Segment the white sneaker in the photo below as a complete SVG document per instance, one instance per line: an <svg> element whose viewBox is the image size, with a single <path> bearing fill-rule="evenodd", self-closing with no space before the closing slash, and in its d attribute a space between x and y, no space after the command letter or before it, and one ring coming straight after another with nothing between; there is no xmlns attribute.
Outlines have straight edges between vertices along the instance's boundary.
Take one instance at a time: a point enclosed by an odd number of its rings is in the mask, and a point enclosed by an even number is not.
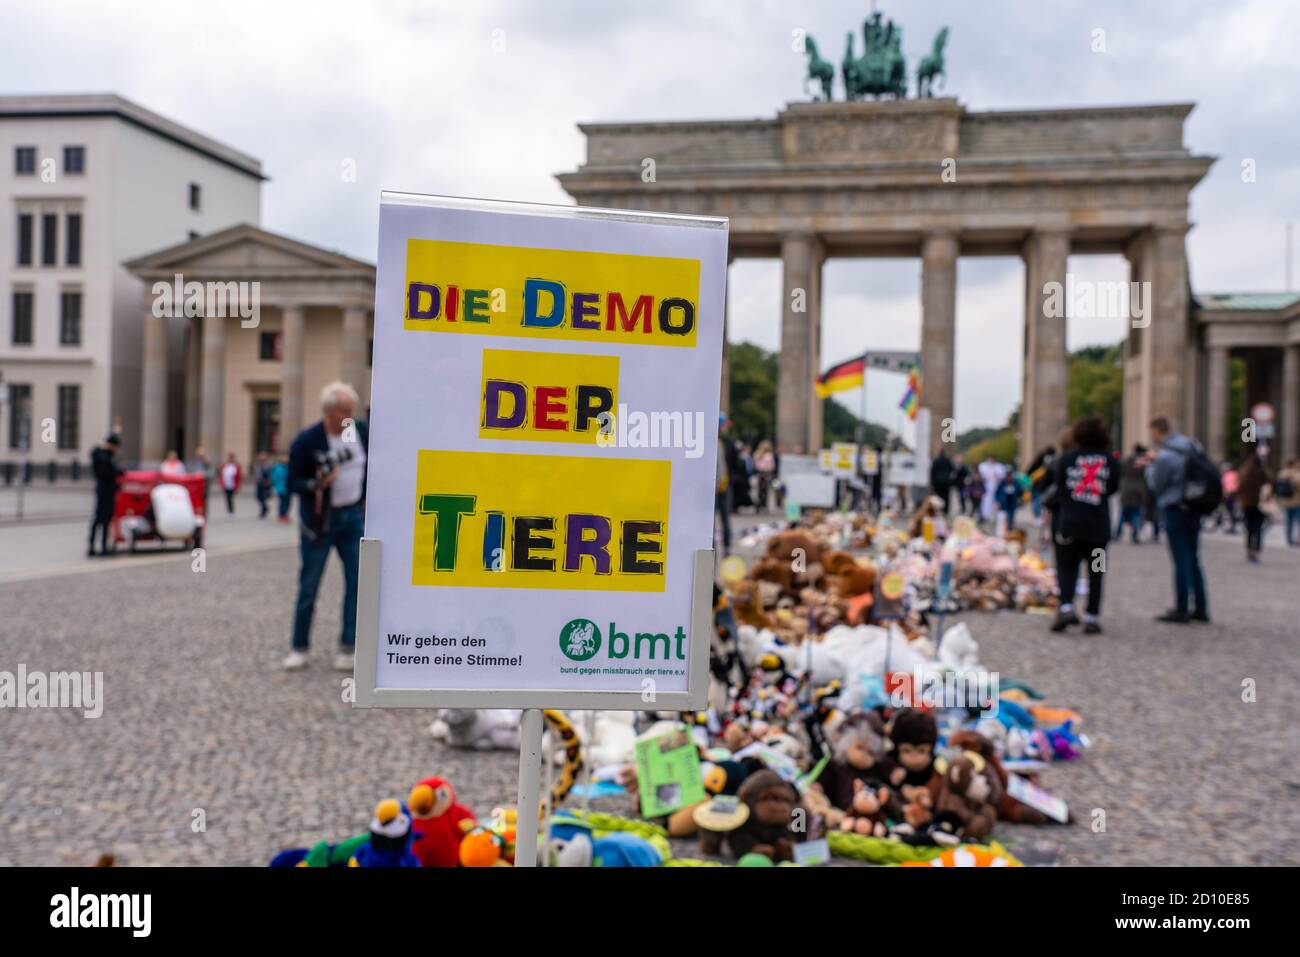
<svg viewBox="0 0 1300 957"><path fill-rule="evenodd" d="M305 653L293 649L283 662L283 668L287 671L296 671L305 669L310 661Z"/></svg>
<svg viewBox="0 0 1300 957"><path fill-rule="evenodd" d="M354 672L355 658L354 653L341 651L335 655L334 664L334 670L342 672Z"/></svg>

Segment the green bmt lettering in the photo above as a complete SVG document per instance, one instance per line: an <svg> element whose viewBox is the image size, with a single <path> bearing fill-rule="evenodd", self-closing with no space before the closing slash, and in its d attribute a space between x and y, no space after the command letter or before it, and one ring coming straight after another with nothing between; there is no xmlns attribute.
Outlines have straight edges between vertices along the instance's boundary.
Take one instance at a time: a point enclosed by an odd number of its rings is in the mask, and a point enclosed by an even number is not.
<svg viewBox="0 0 1300 957"><path fill-rule="evenodd" d="M684 644L687 636L682 626L678 626L673 636L663 633L636 632L632 638L627 633L618 631L616 623L611 621L609 627L608 656L613 659L624 659L630 656L639 661L643 657L643 648L649 652L644 656L653 661L660 656L656 653L661 647L663 660L674 657L680 660L685 660Z"/></svg>

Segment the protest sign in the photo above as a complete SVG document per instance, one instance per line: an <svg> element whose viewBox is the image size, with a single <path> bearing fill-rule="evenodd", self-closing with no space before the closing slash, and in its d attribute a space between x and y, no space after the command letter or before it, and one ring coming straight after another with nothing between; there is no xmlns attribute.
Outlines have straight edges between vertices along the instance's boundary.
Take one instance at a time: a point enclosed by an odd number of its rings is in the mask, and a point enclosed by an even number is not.
<svg viewBox="0 0 1300 957"><path fill-rule="evenodd" d="M688 708L703 703L711 625L712 539L727 236L725 220L496 203L385 193L381 201L366 525L358 618L356 703L361 706Z"/></svg>

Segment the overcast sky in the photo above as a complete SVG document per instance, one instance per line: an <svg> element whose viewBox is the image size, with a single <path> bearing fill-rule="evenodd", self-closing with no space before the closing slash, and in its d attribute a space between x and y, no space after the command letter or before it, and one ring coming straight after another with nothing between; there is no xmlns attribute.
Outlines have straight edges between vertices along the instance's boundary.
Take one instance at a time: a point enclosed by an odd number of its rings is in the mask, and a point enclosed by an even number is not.
<svg viewBox="0 0 1300 957"><path fill-rule="evenodd" d="M552 202L568 202L553 174L577 168L585 156L579 121L769 117L802 94L804 59L791 50L792 31L803 28L837 64L845 31L860 31L871 2L779 2L775 0L520 0L249 2L4 0L0 41L0 92L114 92L260 158L271 179L263 192L264 227L374 261L379 189ZM902 27L910 74L940 25L950 25L947 92L973 110L1195 101L1186 137L1193 152L1220 157L1193 196L1189 249L1193 287L1200 292L1284 289L1284 222L1300 218L1300 138L1296 98L1300 91L1300 4L1292 0L1137 2L1130 0L943 0L894 2L878 6ZM1019 400L1023 273L1017 259L968 259L959 270L956 410L959 428L1002 423ZM823 365L871 348L919 347L918 261L833 260L825 275ZM732 338L774 348L779 340L780 272L776 262L741 262L731 270ZM1124 334L1120 320L1078 320L1069 327L1070 346L1117 341ZM894 425L901 384L881 377L868 391L870 418ZM1127 270L1119 257L1073 257L1070 270L1091 279L1125 279ZM1242 182L1242 160L1255 161L1256 182ZM340 171L354 161L356 182L345 182ZM1093 52L1097 30L1104 30L1105 52ZM841 396L856 411L858 396Z"/></svg>

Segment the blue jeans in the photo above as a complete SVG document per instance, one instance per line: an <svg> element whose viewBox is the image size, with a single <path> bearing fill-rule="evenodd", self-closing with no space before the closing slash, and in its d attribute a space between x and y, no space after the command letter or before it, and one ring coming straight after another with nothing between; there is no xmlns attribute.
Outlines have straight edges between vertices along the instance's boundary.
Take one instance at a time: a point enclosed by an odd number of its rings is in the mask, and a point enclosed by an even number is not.
<svg viewBox="0 0 1300 957"><path fill-rule="evenodd" d="M1300 542L1300 506L1291 506L1286 511L1286 539L1288 546Z"/></svg>
<svg viewBox="0 0 1300 957"><path fill-rule="evenodd" d="M1132 531L1132 539L1134 543L1138 542L1142 524L1142 507L1136 506L1122 506L1119 521L1118 527L1115 533L1115 538L1122 538L1125 525L1131 525Z"/></svg>
<svg viewBox="0 0 1300 957"><path fill-rule="evenodd" d="M1189 592L1192 600L1192 609L1197 613L1208 615L1208 607L1203 575L1199 559L1200 517L1190 515L1180 506L1168 506L1163 509L1166 535L1174 567L1175 610L1181 614L1189 613Z"/></svg>
<svg viewBox="0 0 1300 957"><path fill-rule="evenodd" d="M359 564L359 547L364 527L364 516L359 504L331 510L327 519L325 531L314 540L300 532L300 576L293 629L292 648L299 651L307 651L316 596L331 548L336 548L343 564L344 582L341 646L348 651L354 648Z"/></svg>

